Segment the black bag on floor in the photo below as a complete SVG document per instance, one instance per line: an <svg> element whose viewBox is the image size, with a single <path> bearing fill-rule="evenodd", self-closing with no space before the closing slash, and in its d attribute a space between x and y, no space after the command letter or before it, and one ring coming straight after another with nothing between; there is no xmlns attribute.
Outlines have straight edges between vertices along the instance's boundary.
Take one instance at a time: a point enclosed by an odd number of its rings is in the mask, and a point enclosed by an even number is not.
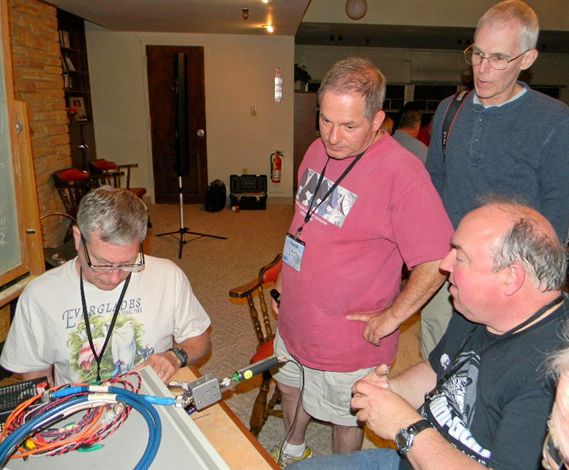
<svg viewBox="0 0 569 470"><path fill-rule="evenodd" d="M212 212L216 212L220 211L225 208L226 202L226 187L223 181L216 179L210 183L206 191L205 202L205 210Z"/></svg>

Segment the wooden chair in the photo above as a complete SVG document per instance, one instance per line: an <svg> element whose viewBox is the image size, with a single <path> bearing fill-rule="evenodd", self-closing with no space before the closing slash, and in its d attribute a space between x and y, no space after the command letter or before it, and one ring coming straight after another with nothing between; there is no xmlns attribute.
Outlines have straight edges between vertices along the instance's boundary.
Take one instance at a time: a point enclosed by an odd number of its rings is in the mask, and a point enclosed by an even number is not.
<svg viewBox="0 0 569 470"><path fill-rule="evenodd" d="M108 184L114 187L127 189L132 192L140 198L141 198L147 193L146 188L142 187L131 187L131 169L138 167L138 164L134 163L128 164L120 164L104 159L97 159L89 163L91 171L95 175L102 175L103 182L107 178L104 184Z"/></svg>
<svg viewBox="0 0 569 470"><path fill-rule="evenodd" d="M47 270L61 265L75 257L77 253L75 248L74 239L70 236L71 230L76 221L73 217L68 214L60 212L53 212L42 215L39 219L43 221L48 218L52 218L56 217L60 219L61 224L67 224L67 226L63 228L65 234L60 243L55 246L44 246L44 255ZM62 230L60 226L55 228L56 229Z"/></svg>
<svg viewBox="0 0 569 470"><path fill-rule="evenodd" d="M137 196L142 199L147 191L145 187L131 187L131 169L138 167L138 164L134 163L128 164L120 164L104 159L97 159L89 163L90 171L99 178L100 184L105 184L117 188L125 188ZM149 218L148 227L152 227L152 225Z"/></svg>
<svg viewBox="0 0 569 470"><path fill-rule="evenodd" d="M67 168L55 172L53 175L54 184L61 198L67 215L76 220L79 204L83 196L99 184L94 180L89 172L72 168ZM71 234L70 228L68 231L68 238Z"/></svg>
<svg viewBox="0 0 569 470"><path fill-rule="evenodd" d="M270 309L264 294L266 289L272 287L277 279L282 266L281 254L279 254L268 264L261 268L256 278L241 286L230 289L229 293L230 299L246 299L251 319L258 342L257 350L249 362L254 363L262 360L272 355L274 334L270 322L269 313ZM274 409L276 404L280 404L280 394L277 387L270 400L268 396L272 379L270 372L264 372L259 392L255 400L250 419L250 430L253 435L257 436L269 415L282 416L282 411Z"/></svg>
<svg viewBox="0 0 569 470"><path fill-rule="evenodd" d="M89 168L94 177L97 179L99 185L106 185L117 188L121 186L121 176L117 165L113 162L102 159L100 159L89 162Z"/></svg>

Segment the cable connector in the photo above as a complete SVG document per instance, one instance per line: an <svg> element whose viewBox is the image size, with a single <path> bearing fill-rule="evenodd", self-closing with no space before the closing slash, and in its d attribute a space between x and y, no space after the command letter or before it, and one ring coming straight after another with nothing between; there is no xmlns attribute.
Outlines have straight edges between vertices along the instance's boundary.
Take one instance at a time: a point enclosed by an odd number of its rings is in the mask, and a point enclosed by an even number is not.
<svg viewBox="0 0 569 470"><path fill-rule="evenodd" d="M179 408L184 408L184 409L191 405L193 401L192 394L189 392L185 392L175 397L175 406Z"/></svg>
<svg viewBox="0 0 569 470"><path fill-rule="evenodd" d="M211 375L207 375L192 382L172 381L168 383L168 387L179 387L185 392L175 398L175 406L184 408L190 413L187 408L192 405L195 410L199 411L221 400L222 398L222 391L230 388L237 384L250 379L256 375L261 374L274 368L285 362L285 358L277 356L271 356L263 360L247 366L234 372L231 377L226 377L220 380Z"/></svg>
<svg viewBox="0 0 569 470"><path fill-rule="evenodd" d="M273 368L278 366L282 361L278 356L270 356L268 358L245 367L234 372L234 374L232 378L235 383L239 383L243 381L251 379L254 376L260 374Z"/></svg>
<svg viewBox="0 0 569 470"><path fill-rule="evenodd" d="M193 402L197 410L199 411L221 400L222 398L219 380L211 375L205 375L205 376L195 381L188 384L189 391L191 392Z"/></svg>

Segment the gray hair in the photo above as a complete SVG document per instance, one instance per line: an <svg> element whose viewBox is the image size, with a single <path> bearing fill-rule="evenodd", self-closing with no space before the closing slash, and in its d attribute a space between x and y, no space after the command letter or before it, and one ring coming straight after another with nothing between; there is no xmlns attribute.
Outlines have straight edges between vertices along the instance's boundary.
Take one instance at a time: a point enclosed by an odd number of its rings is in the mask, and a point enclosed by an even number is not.
<svg viewBox="0 0 569 470"><path fill-rule="evenodd" d="M77 216L77 225L84 238L89 241L91 234L96 234L102 241L116 245L127 245L135 241L142 243L146 236L148 216L146 206L142 200L128 190L115 188L108 186L103 186L93 190L83 197L80 203Z"/></svg>
<svg viewBox="0 0 569 470"><path fill-rule="evenodd" d="M507 23L513 21L517 22L520 26L519 35L519 41L520 53L535 48L537 43L539 32L539 23L537 15L531 7L522 1L518 0L506 0L496 4L486 11L478 21L477 32L484 25L495 23Z"/></svg>
<svg viewBox="0 0 569 470"><path fill-rule="evenodd" d="M493 201L486 202L485 205L494 205L509 213L514 220L512 226L501 238L493 250L493 268L496 272L514 264L522 265L527 273L531 276L543 292L560 290L564 287L567 268L567 251L555 233L553 228L546 219L529 207L515 202L515 198L495 197Z"/></svg>
<svg viewBox="0 0 569 470"><path fill-rule="evenodd" d="M373 65L369 59L357 57L349 57L335 63L325 76L321 83L318 93L319 102L321 102L324 93L329 90L336 92L348 94L350 93L362 95L365 100L365 115L368 120L372 120L377 113L382 109L386 90L386 79L379 69Z"/></svg>

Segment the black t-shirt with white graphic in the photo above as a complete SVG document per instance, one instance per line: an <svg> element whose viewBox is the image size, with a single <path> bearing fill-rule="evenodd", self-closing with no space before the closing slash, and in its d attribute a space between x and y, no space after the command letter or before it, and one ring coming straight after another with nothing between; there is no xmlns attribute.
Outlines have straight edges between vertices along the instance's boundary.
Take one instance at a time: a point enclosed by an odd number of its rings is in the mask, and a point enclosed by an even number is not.
<svg viewBox="0 0 569 470"><path fill-rule="evenodd" d="M439 386L427 398L420 411L453 446L477 461L496 470L534 470L540 468L541 450L546 430L546 424L554 397L553 386L547 378L547 370L544 361L551 353L563 347L562 331L569 312L568 299L553 313L537 324L508 338L499 337L488 332L486 327L472 323L455 313L443 338L428 358L437 375ZM412 468L404 458L399 468L404 469Z"/></svg>

